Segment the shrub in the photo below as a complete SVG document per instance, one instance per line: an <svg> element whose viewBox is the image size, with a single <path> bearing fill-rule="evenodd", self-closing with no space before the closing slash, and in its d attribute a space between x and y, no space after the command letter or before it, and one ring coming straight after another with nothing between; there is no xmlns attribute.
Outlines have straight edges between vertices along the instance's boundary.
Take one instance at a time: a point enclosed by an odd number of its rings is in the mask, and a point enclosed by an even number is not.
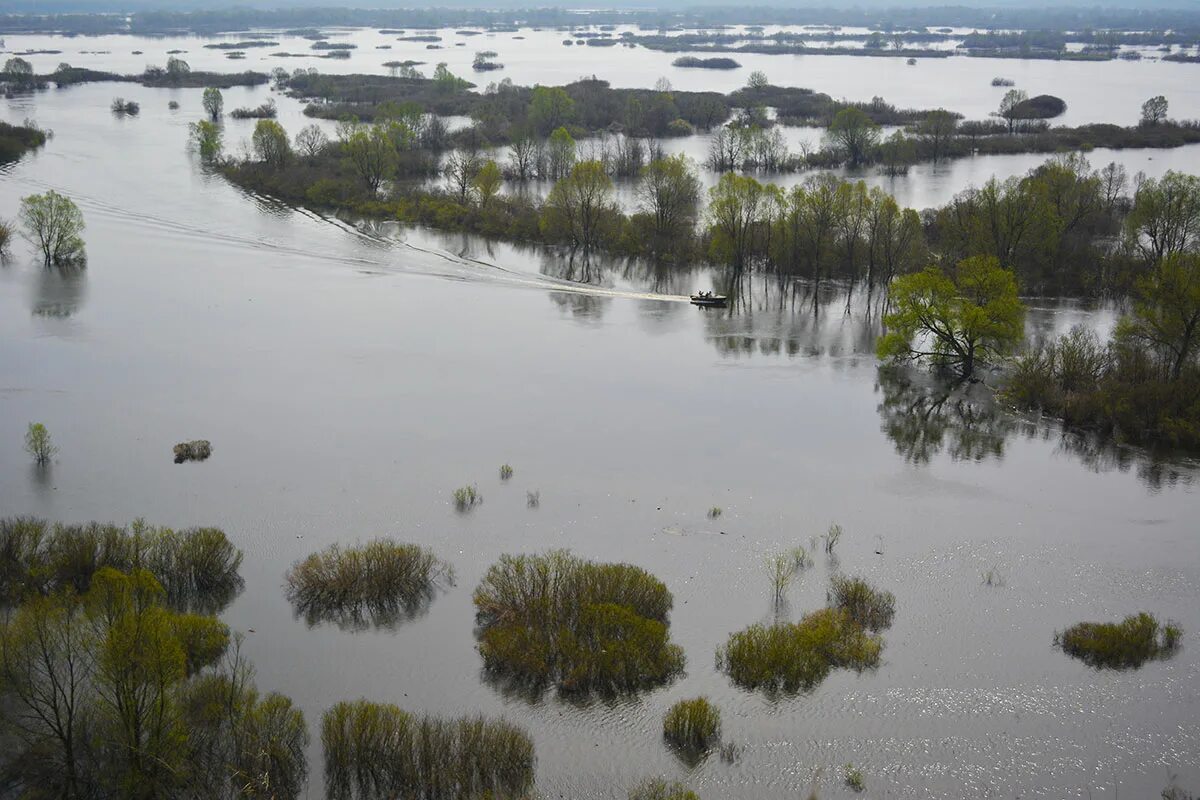
<svg viewBox="0 0 1200 800"><path fill-rule="evenodd" d="M1054 635L1054 643L1066 653L1094 667L1104 667L1116 669L1137 668L1150 659L1170 657L1177 649L1182 633L1181 627L1173 623L1160 624L1153 615L1143 612L1126 617L1121 623L1104 623L1082 622Z"/></svg>
<svg viewBox="0 0 1200 800"><path fill-rule="evenodd" d="M832 554L837 543L843 534L843 530L839 524L831 524L825 537L825 553Z"/></svg>
<svg viewBox="0 0 1200 800"><path fill-rule="evenodd" d="M399 543L389 539L379 539L357 547L343 548L336 543L293 564L285 577L288 597L298 614L303 614L310 626L327 620L351 627L363 624L369 618L377 625L389 625L423 612L438 586L453 581L453 569L427 549L414 544Z"/></svg>
<svg viewBox="0 0 1200 800"><path fill-rule="evenodd" d="M533 784L535 758L533 741L523 729L503 721L478 716L447 720L429 716L417 717L393 705L359 701L338 703L323 714L321 737L325 762L325 794L333 800L381 800L398 797L418 797L424 800L501 800L524 797Z"/></svg>
<svg viewBox="0 0 1200 800"><path fill-rule="evenodd" d="M137 115L140 111L140 105L134 101L127 101L119 97L113 100L111 104L111 109L113 113L119 116L132 115Z"/></svg>
<svg viewBox="0 0 1200 800"><path fill-rule="evenodd" d="M57 447L53 444L48 430L43 423L29 423L25 438L25 449L34 459L39 466L46 464L57 452Z"/></svg>
<svg viewBox="0 0 1200 800"><path fill-rule="evenodd" d="M822 609L806 615L797 624L781 623L769 627L759 624L733 634L717 653L717 665L743 688L793 692L814 687L836 666L860 670L877 665L882 649L882 640L867 633L845 612L835 609Z"/></svg>
<svg viewBox="0 0 1200 800"><path fill-rule="evenodd" d="M562 550L535 556L505 556L489 570L473 595L479 624L479 649L487 669L497 675L538 689L551 682L564 691L622 692L662 684L683 667L683 650L669 642L667 618L674 599L661 582L640 568L626 564L597 564L579 559Z"/></svg>
<svg viewBox="0 0 1200 800"><path fill-rule="evenodd" d="M453 492L453 500L455 508L459 511L465 511L470 509L482 502L482 497L474 485L460 487Z"/></svg>
<svg viewBox="0 0 1200 800"><path fill-rule="evenodd" d="M252 108L246 107L234 109L231 113L231 116L236 119L275 119L277 116L277 108L273 99L269 99L257 107Z"/></svg>
<svg viewBox="0 0 1200 800"><path fill-rule="evenodd" d="M698 751L705 750L719 739L721 724L719 710L704 697L678 701L670 708L664 718L664 736L671 743L685 750Z"/></svg>
<svg viewBox="0 0 1200 800"><path fill-rule="evenodd" d="M710 519L717 519L722 515L723 511L722 507L716 506L712 506L707 513L707 517Z"/></svg>
<svg viewBox="0 0 1200 800"><path fill-rule="evenodd" d="M177 464L187 461L203 461L210 457L212 450L211 443L207 440L195 440L176 444L173 449L174 461Z"/></svg>
<svg viewBox="0 0 1200 800"><path fill-rule="evenodd" d="M650 778L642 781L631 789L628 796L630 800L699 800L698 796L681 783L674 781L668 781L662 778Z"/></svg>
<svg viewBox="0 0 1200 800"><path fill-rule="evenodd" d="M890 627L894 612L895 598L891 592L876 590L861 578L848 578L844 576L833 576L828 599L834 607L844 612L859 625L871 631L878 631Z"/></svg>
<svg viewBox="0 0 1200 800"><path fill-rule="evenodd" d="M14 235L14 230L11 224L0 218L0 256L7 255Z"/></svg>
<svg viewBox="0 0 1200 800"><path fill-rule="evenodd" d="M865 780L862 772L851 763L847 763L844 768L844 781L847 787L856 792L861 792L865 790Z"/></svg>
<svg viewBox="0 0 1200 800"><path fill-rule="evenodd" d="M502 481L507 481L513 476L514 472L513 468L507 464L503 464L499 469L499 476Z"/></svg>
<svg viewBox="0 0 1200 800"><path fill-rule="evenodd" d="M167 605L177 611L215 613L226 607L243 587L239 572L243 554L229 542L222 530L214 528L194 528L181 531L151 526L138 519L129 529L94 522L83 525L52 525L41 519L16 517L0 520L0 602L12 603L31 593L46 594L68 586L80 595L89 589L94 575L105 566L125 573L135 569L146 569L162 587Z"/></svg>

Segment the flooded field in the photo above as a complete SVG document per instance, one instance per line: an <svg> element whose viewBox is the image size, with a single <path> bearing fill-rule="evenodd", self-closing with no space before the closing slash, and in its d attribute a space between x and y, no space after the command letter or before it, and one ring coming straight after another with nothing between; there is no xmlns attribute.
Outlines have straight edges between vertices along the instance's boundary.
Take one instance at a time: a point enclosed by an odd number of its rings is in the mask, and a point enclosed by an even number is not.
<svg viewBox="0 0 1200 800"><path fill-rule="evenodd" d="M852 796L839 770L850 761L864 772L870 797L1154 797L1176 772L1184 786L1199 786L1200 556L1198 466L1100 445L996 407L984 391L949 402L917 372L899 381L877 370L878 307L859 289L750 280L728 310L697 310L682 296L722 280L706 268L659 270L636 264L575 262L558 253L391 225L358 225L246 195L204 170L187 147L187 123L199 118L199 92L97 84L3 101L0 119L32 118L56 132L46 148L0 171L0 216L14 218L20 197L53 188L74 198L86 217L87 269L46 271L19 241L0 271L0 512L60 519L220 526L245 553L245 590L222 618L246 635L259 686L291 695L314 731L324 708L359 696L443 715L486 712L526 726L537 745L537 789L541 796L615 798L648 774L683 779L703 797L794 798L817 786L822 797ZM472 590L499 555L553 549L642 566L662 579L676 597L670 631L686 655L686 674L637 698L584 702L511 693L485 677L473 634ZM986 82L1002 71L1029 91L1062 94L1071 108L1063 122L1134 121L1149 84L1183 111L1198 108L1193 64L927 61L911 68L855 57L739 57L745 68L729 75L674 71L669 53L550 48L548 31L490 35L428 55L461 71L486 40L516 83L555 83L594 73L626 86L663 73L679 88L735 88L751 68L835 95L986 114L1000 97ZM896 595L896 614L877 670L834 672L810 693L773 697L736 688L713 662L730 631L821 607L834 573L860 575ZM456 581L413 620L357 632L297 619L284 594L283 575L293 562L334 542L355 543L386 535L427 546L455 569ZM1181 652L1132 672L1095 671L1051 647L1054 633L1078 621L1116 619L1143 609L1179 622L1186 633ZM134 72L181 47L195 69L273 68L265 52L231 64L196 39L9 37L7 49L61 47L63 55L30 56L40 71L58 61ZM704 693L718 705L738 758L685 765L662 743L661 716L674 701ZM993 175L1022 174L1042 157L977 158L913 170L903 179L868 176L907 205L931 206ZM810 544L836 521L846 532L834 555L819 553L777 611L762 562L780 548ZM1081 323L1109 330L1117 310L1031 299L1026 335L1037 339ZM1094 165L1121 159L1131 171L1200 170L1194 147L1174 151L1091 154ZM323 69L380 71L380 61L420 56L412 43L377 53L378 32L346 33L360 48L348 62L315 62ZM49 470L35 471L19 445L30 420L45 422L62 450ZM172 464L172 444L208 438L214 455L202 464ZM143 104L139 118L113 118L107 104L119 92ZM484 502L459 514L450 492L474 483ZM267 88L226 91L226 108L261 103ZM320 744L313 736L309 797L321 797ZM303 122L299 105L280 98L280 121L293 133ZM253 121L227 121L228 147L249 136Z"/></svg>

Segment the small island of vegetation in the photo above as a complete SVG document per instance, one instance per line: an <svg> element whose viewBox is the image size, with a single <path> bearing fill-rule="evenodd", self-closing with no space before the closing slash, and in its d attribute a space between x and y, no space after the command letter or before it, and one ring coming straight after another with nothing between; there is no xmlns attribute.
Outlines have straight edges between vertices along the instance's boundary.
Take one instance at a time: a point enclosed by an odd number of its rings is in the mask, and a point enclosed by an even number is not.
<svg viewBox="0 0 1200 800"><path fill-rule="evenodd" d="M1066 653L1092 666L1119 669L1137 668L1151 659L1170 657L1177 649L1183 633L1175 623L1161 623L1151 614L1143 612L1126 617L1121 623L1082 622L1054 635L1054 643Z"/></svg>
<svg viewBox="0 0 1200 800"><path fill-rule="evenodd" d="M732 58L724 57L713 57L703 58L692 56L682 56L672 61L672 65L678 67L727 70L740 68L741 64Z"/></svg>

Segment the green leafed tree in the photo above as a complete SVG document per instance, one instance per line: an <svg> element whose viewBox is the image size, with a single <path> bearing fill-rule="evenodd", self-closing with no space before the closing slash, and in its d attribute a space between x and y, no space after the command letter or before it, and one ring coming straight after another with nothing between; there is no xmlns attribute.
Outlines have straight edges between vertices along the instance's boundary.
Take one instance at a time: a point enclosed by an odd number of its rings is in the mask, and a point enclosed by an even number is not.
<svg viewBox="0 0 1200 800"><path fill-rule="evenodd" d="M1166 257L1148 274L1139 279L1136 285L1136 297L1132 314L1123 319L1117 330L1118 338L1131 339L1149 347L1158 357L1169 380L1177 381L1187 365L1195 362L1200 351L1200 255L1193 253L1176 253Z"/></svg>
<svg viewBox="0 0 1200 800"><path fill-rule="evenodd" d="M208 87L204 89L202 96L202 105L206 113L213 122L217 121L221 116L223 112L223 96L219 88L213 87Z"/></svg>
<svg viewBox="0 0 1200 800"><path fill-rule="evenodd" d="M259 119L256 124L252 137L252 144L255 155L259 161L277 169L285 165L291 156L290 140L284 128L276 120L266 119Z"/></svg>
<svg viewBox="0 0 1200 800"><path fill-rule="evenodd" d="M51 190L43 194L31 195L22 199L19 214L27 238L36 246L43 256L45 265L67 265L81 263L85 258L85 250L81 234L85 226L82 214L72 199Z"/></svg>
<svg viewBox="0 0 1200 800"><path fill-rule="evenodd" d="M584 161L576 164L568 176L555 184L548 196L543 211L541 225L546 234L555 239L568 242L573 246L588 249L600 244L605 232L605 226L611 219L616 209L612 197L614 185L599 161Z"/></svg>
<svg viewBox="0 0 1200 800"><path fill-rule="evenodd" d="M197 148L202 160L209 162L216 160L221 155L222 145L222 130L220 126L208 120L200 120L190 125L190 132L191 138Z"/></svg>
<svg viewBox="0 0 1200 800"><path fill-rule="evenodd" d="M29 423L25 438L25 448L39 466L47 463L58 450L52 442L50 434L45 425L41 423Z"/></svg>
<svg viewBox="0 0 1200 800"><path fill-rule="evenodd" d="M940 368L953 370L962 378L970 377L979 365L993 362L1013 349L1022 340L1024 307L1019 298L1016 278L1013 272L1003 269L995 257L977 256L963 260L947 273L933 265L921 272L897 278L891 286L891 311L883 317L886 332L877 343L879 358L894 360L918 359L929 361Z"/></svg>
<svg viewBox="0 0 1200 800"><path fill-rule="evenodd" d="M880 128L864 111L854 107L848 107L839 111L834 117L829 127L827 134L834 146L840 150L847 161L852 165L858 165L869 160L879 140Z"/></svg>
<svg viewBox="0 0 1200 800"><path fill-rule="evenodd" d="M575 103L563 88L559 87L536 86L533 91L528 112L528 118L531 125L537 132L545 135L574 121Z"/></svg>

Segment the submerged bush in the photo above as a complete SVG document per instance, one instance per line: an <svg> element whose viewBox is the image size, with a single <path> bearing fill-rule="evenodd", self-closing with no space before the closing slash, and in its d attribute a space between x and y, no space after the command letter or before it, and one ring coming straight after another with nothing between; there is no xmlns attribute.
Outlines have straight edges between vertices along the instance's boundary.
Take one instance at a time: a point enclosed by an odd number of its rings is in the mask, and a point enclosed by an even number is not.
<svg viewBox="0 0 1200 800"><path fill-rule="evenodd" d="M465 511L482 502L483 498L474 485L459 487L453 493L453 500L455 507L458 511Z"/></svg>
<svg viewBox="0 0 1200 800"><path fill-rule="evenodd" d="M816 686L835 666L860 670L878 665L882 647L882 639L868 633L844 611L828 608L807 614L797 624L781 623L770 626L757 624L730 636L725 646L717 651L717 665L736 683L745 688L794 692Z"/></svg>
<svg viewBox="0 0 1200 800"><path fill-rule="evenodd" d="M628 796L630 800L699 800L698 796L684 785L676 781L668 781L662 778L652 778L643 781L631 789Z"/></svg>
<svg viewBox="0 0 1200 800"><path fill-rule="evenodd" d="M390 625L419 614L426 608L438 585L453 582L453 572L451 567L422 546L381 539L357 547L343 548L336 543L293 564L286 576L287 594L298 614L303 614L311 626L328 620L350 627L361 625L369 619L377 625Z"/></svg>
<svg viewBox="0 0 1200 800"><path fill-rule="evenodd" d="M489 570L474 593L479 629L479 649L488 671L537 688L553 682L563 691L631 691L663 683L683 667L683 650L669 642L668 617L674 599L661 581L638 567L626 564L598 564L579 559L562 550L540 555L505 556Z"/></svg>
<svg viewBox="0 0 1200 800"><path fill-rule="evenodd" d="M844 612L859 625L871 631L878 631L890 627L894 612L895 598L891 592L876 590L862 578L848 578L844 576L833 576L829 598L832 606Z"/></svg>
<svg viewBox="0 0 1200 800"><path fill-rule="evenodd" d="M721 724L720 711L703 696L688 700L682 700L674 704L665 715L663 725L665 738L673 744L685 750L700 751L707 749L719 739Z"/></svg>
<svg viewBox="0 0 1200 800"><path fill-rule="evenodd" d="M239 571L243 555L217 528L193 528L180 531L151 526L138 519L128 528L92 522L84 525L52 524L37 518L17 517L0 519L0 602L12 604L31 593L46 594L67 586L82 594L87 591L96 572L107 566L125 573L138 568L149 571L163 588L168 606L176 610L215 613L226 607L243 587Z"/></svg>
<svg viewBox="0 0 1200 800"><path fill-rule="evenodd" d="M512 478L514 472L513 467L506 463L499 468L499 476L502 481L506 481Z"/></svg>
<svg viewBox="0 0 1200 800"><path fill-rule="evenodd" d="M1092 666L1119 669L1139 667L1148 660L1170 656L1178 647L1182 632L1179 626L1170 622L1160 624L1153 615L1144 612L1126 617L1121 623L1102 623L1082 622L1054 635L1054 643L1066 653Z"/></svg>
<svg viewBox="0 0 1200 800"><path fill-rule="evenodd" d="M338 703L323 714L321 736L324 754L326 795L333 800L389 800L400 797L428 800L500 800L525 796L533 784L535 759L533 741L523 729L501 720L493 720L480 716L446 720L428 716L417 717L393 705L359 701Z"/></svg>
<svg viewBox="0 0 1200 800"><path fill-rule="evenodd" d="M177 464L187 461L203 461L210 457L212 452L211 443L207 440L195 440L176 444L173 449L174 461Z"/></svg>

